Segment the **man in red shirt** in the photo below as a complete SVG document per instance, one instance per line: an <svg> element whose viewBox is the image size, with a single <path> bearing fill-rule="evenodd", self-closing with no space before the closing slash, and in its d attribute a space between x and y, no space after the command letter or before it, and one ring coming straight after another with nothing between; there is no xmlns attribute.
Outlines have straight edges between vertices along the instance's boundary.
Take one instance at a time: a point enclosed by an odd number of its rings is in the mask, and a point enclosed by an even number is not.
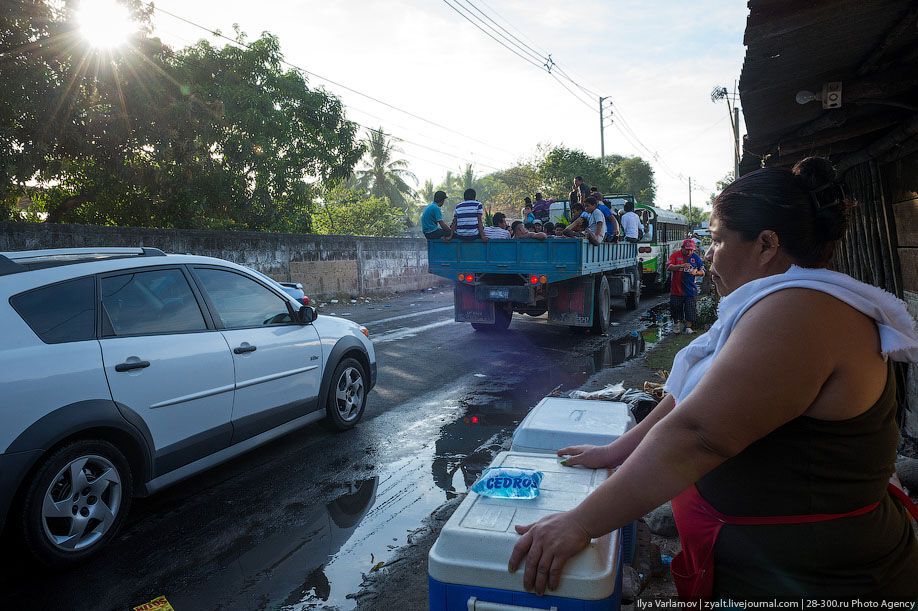
<svg viewBox="0 0 918 611"><path fill-rule="evenodd" d="M702 258L695 252L697 247L695 241L690 238L683 240L680 250L673 253L669 258L667 265L667 269L672 272L670 303L671 314L677 332L681 332L681 323L685 321L685 334L694 334L693 327L697 318L696 298L699 291L695 281L696 276L703 276L705 272Z"/></svg>

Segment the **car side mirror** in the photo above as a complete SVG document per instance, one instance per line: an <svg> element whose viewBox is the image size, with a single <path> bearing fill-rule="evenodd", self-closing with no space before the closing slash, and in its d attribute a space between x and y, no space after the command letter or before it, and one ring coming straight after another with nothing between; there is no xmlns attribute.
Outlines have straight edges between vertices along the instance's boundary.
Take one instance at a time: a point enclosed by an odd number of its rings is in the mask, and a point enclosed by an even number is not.
<svg viewBox="0 0 918 611"><path fill-rule="evenodd" d="M311 324L317 319L318 315L316 308L309 306L304 306L300 307L297 313L298 319L301 324Z"/></svg>

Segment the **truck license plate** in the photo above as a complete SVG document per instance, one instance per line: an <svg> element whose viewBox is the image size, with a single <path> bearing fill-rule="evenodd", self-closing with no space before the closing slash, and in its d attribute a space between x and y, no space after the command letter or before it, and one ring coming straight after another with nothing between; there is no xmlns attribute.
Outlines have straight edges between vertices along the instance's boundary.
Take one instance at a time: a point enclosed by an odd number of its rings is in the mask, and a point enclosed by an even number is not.
<svg viewBox="0 0 918 611"><path fill-rule="evenodd" d="M509 299L509 289L504 288L502 289L491 289L489 292L489 297L492 299Z"/></svg>

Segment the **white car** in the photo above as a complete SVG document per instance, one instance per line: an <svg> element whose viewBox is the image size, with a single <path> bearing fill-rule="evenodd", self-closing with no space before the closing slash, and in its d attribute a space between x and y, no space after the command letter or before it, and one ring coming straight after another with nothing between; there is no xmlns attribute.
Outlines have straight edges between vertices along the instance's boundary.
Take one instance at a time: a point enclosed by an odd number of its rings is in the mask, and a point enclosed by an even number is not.
<svg viewBox="0 0 918 611"><path fill-rule="evenodd" d="M247 268L219 259L188 255L168 255L151 248L110 248L106 249L66 249L0 253L0 325L4 340L0 346L0 530L5 521L39 560L48 565L67 565L97 553L119 531L134 496L146 496L300 427L322 419L334 429L347 430L361 419L377 372L375 352L365 328L335 317L317 317L316 310L295 301L275 282Z"/></svg>

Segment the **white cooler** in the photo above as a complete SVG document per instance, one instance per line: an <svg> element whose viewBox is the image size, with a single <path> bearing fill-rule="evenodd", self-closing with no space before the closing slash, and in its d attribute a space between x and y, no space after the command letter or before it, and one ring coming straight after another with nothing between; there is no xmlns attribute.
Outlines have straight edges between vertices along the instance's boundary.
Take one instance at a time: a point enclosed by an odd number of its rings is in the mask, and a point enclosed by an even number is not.
<svg viewBox="0 0 918 611"><path fill-rule="evenodd" d="M605 445L614 441L636 425L627 403L606 401L571 399L556 397L546 397L536 405L519 425L513 436L511 451L549 453L553 454L559 449L567 446L584 444Z"/></svg>
<svg viewBox="0 0 918 611"><path fill-rule="evenodd" d="M517 428L512 439L511 451L555 454L557 450L568 446L585 444L604 445L611 443L637 424L627 404L619 402L574 399L555 397L546 397L535 406ZM637 524L633 522L621 529L624 563L633 563L636 550Z"/></svg>
<svg viewBox="0 0 918 611"><path fill-rule="evenodd" d="M607 477L607 471L562 467L554 456L510 451L497 454L491 467L514 467L538 470L544 473L538 499L489 498L470 492L447 522L429 553L429 601L431 611L504 611L554 608L558 611L581 611L616 610L620 608L622 562L619 531L593 540L588 547L566 563L558 589L540 597L523 589L524 565L513 574L508 573L507 566L513 547L520 538L513 526L532 523L548 515L572 509Z"/></svg>

